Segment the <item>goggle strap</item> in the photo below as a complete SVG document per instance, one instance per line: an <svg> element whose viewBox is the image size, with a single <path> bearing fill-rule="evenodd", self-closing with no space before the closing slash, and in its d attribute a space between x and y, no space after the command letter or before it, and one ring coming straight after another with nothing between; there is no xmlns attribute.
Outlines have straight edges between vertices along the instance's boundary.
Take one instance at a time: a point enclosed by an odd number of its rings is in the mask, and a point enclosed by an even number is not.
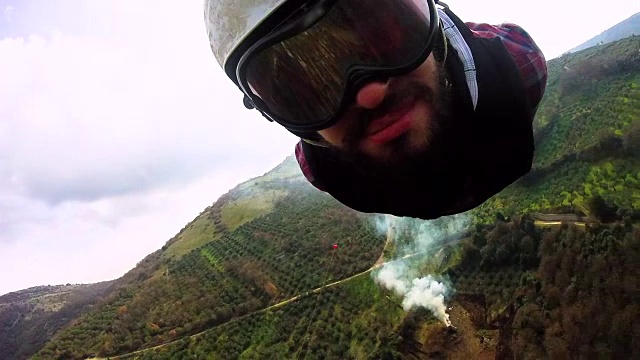
<svg viewBox="0 0 640 360"><path fill-rule="evenodd" d="M445 63L447 58L448 52L448 41L443 28L441 23L440 26L440 32L442 36L443 40L444 50L444 54L443 58L442 63Z"/></svg>
<svg viewBox="0 0 640 360"><path fill-rule="evenodd" d="M330 146L329 145L325 140L314 140L303 138L301 138L301 140L309 144L314 146L325 147L325 148Z"/></svg>
<svg viewBox="0 0 640 360"><path fill-rule="evenodd" d="M255 108L255 106L252 100L245 94L243 99L243 103L246 108L250 110Z"/></svg>

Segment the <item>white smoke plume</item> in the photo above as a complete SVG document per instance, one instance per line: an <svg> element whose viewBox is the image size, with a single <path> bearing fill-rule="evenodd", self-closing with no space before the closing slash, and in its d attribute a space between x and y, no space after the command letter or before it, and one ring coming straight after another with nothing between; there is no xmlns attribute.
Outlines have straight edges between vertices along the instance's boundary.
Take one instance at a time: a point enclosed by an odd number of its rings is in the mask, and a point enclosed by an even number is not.
<svg viewBox="0 0 640 360"><path fill-rule="evenodd" d="M380 235L387 235L390 226L396 222L398 218L392 215L386 215L376 214L371 217L374 226L379 236Z"/></svg>
<svg viewBox="0 0 640 360"><path fill-rule="evenodd" d="M406 312L416 307L423 307L431 311L435 317L441 321L447 326L451 326L451 322L449 316L446 312L446 306L444 302L447 289L444 283L437 281L429 275L420 278L416 277L411 280L410 273L404 260L403 259L384 264L380 270L374 278L375 282L403 297L402 306Z"/></svg>
<svg viewBox="0 0 640 360"><path fill-rule="evenodd" d="M388 289L392 290L399 295L404 295L408 292L409 284L407 280L400 277L397 275L406 273L406 266L404 261L395 261L388 263L384 264L381 269L376 276L375 281Z"/></svg>
<svg viewBox="0 0 640 360"><path fill-rule="evenodd" d="M375 282L403 297L402 306L404 310L408 311L416 307L422 307L431 311L433 315L447 326L451 326L451 322L446 311L445 297L451 290L442 282L438 281L431 275L420 274L417 270L420 266L413 261L414 256L419 254L424 255L435 254L441 247L436 245L447 237L460 233L470 225L470 214L459 214L432 221L424 221L408 218L401 218L390 216L374 216L374 225L379 233L387 233L389 241L394 241L397 248L395 254L396 260L390 260L381 266L379 270L372 273ZM400 233L412 240L408 243L400 243L396 241Z"/></svg>
<svg viewBox="0 0 640 360"><path fill-rule="evenodd" d="M442 321L447 326L452 326L449 316L446 312L446 306L444 303L444 296L446 289L444 284L435 280L430 276L419 278L417 278L412 281L410 290L406 293L402 304L405 311L410 310L415 307L423 307L428 309L433 313L435 317Z"/></svg>

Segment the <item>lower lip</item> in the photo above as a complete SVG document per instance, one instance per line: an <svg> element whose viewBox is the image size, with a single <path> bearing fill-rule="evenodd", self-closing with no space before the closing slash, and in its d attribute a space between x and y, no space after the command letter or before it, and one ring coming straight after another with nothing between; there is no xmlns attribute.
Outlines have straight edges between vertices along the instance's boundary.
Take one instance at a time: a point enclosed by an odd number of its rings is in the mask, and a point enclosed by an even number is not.
<svg viewBox="0 0 640 360"><path fill-rule="evenodd" d="M374 134L368 136L367 139L375 143L380 144L384 144L393 140L407 132L411 126L411 122L414 106L412 106L409 110L396 121L389 126L379 131Z"/></svg>

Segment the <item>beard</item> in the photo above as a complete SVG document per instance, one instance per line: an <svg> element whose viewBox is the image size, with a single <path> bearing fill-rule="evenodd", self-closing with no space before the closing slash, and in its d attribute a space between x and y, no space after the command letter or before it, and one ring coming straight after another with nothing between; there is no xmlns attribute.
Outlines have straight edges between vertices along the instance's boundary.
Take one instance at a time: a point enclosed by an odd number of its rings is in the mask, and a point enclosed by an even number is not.
<svg viewBox="0 0 640 360"><path fill-rule="evenodd" d="M444 41L444 36L436 38L437 42L433 54L436 66L432 76L437 76L437 80L427 84L409 76L394 78L390 81L382 103L374 109L358 108L352 122L345 129L341 146L316 147L320 161L314 161L318 174L331 174L321 180L328 192L344 204L357 204L358 210L371 213L386 213L398 216L414 216L421 213L421 218L431 218L450 213L469 197L468 191L473 185L470 174L476 170L474 155L474 136L473 109L461 63L456 56L447 57L447 53L454 50ZM412 122L423 124L412 125L408 132L383 145L382 149L387 156L378 157L364 151L360 146L372 121L386 115L414 105L425 105L427 119L413 118Z"/></svg>
<svg viewBox="0 0 640 360"><path fill-rule="evenodd" d="M363 199L374 212L393 210L394 214L401 216L405 214L422 213L427 202L434 209L448 208L462 196L465 188L469 185L469 170L473 165L469 159L472 140L472 124L466 97L461 89L467 85L463 78L452 82L446 66L438 64L438 89L434 90L419 82L396 83L381 105L374 110L360 110L358 121L346 131L345 146L339 149L334 147L324 148L333 159L331 172L343 175L329 181L339 183L336 187L351 189L350 197ZM365 135L367 127L371 121L386 113L405 107L413 101L419 101L428 106L430 117L425 126L413 128L405 134L384 145L389 157L380 159L363 152L358 145Z"/></svg>
<svg viewBox="0 0 640 360"><path fill-rule="evenodd" d="M457 153L456 148L460 148L456 135L455 112L453 106L451 82L443 65L437 64L437 82L438 89L433 89L421 82L415 80L391 82L389 86L389 90L381 104L374 109L367 109L359 108L354 116L356 120L346 129L342 147L334 150L341 153L343 158L369 174L395 172L414 172L418 169L430 169L435 172L446 166ZM367 129L374 120L412 105L412 104L425 104L429 110L427 115L429 119L417 119L426 122L419 125L395 139L383 145L385 157L375 157L363 151L359 145L366 136Z"/></svg>

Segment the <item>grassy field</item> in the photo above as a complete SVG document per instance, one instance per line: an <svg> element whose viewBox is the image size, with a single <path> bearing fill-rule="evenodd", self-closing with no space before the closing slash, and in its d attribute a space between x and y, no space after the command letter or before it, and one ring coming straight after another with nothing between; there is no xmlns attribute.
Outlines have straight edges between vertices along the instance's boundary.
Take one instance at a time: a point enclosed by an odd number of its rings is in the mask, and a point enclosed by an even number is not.
<svg viewBox="0 0 640 360"><path fill-rule="evenodd" d="M206 212L199 216L187 226L185 228L181 233L177 235L177 240L169 246L163 254L164 258L171 258L178 259L185 255L194 249L198 248L207 243L215 240L219 238L221 234L216 231L216 227L208 217Z"/></svg>
<svg viewBox="0 0 640 360"><path fill-rule="evenodd" d="M254 196L239 199L223 206L222 211L222 221L227 228L232 231L236 229L240 226L272 211L277 201L283 198L287 195L287 190L271 190L262 192L256 192Z"/></svg>

